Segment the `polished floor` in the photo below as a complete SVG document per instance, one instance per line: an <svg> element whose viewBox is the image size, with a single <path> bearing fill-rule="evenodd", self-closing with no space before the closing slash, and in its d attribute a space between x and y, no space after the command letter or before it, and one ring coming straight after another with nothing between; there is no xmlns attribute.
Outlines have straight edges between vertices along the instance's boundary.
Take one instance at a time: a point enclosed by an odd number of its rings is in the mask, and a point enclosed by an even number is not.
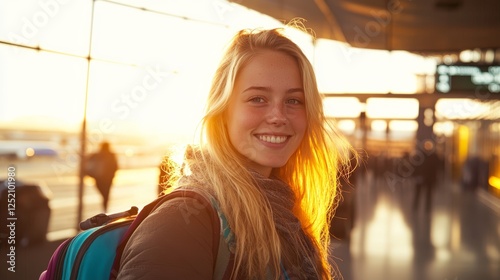
<svg viewBox="0 0 500 280"><path fill-rule="evenodd" d="M484 197L492 197L484 192L464 192L459 187L448 182L440 182L433 194L431 207L427 216L424 201L420 201L417 209L413 208L415 188L411 181L399 185L382 177L369 176L358 181L353 193L355 214L354 225L348 239L343 238L332 243L334 260L345 280L500 280L500 203L499 199L486 201ZM59 243L63 241L63 237L30 247L16 249L16 273L8 272L7 251L0 249L0 279L16 280L37 279L41 271L46 269L48 260ZM133 190L140 188L142 194L149 192L154 196L156 189L156 176L151 175L156 169L150 170L123 170L119 173L115 190L120 190L111 197L111 209L122 210L130 205L130 201L142 201ZM63 179L58 185L56 178L47 185L54 187L53 219L61 221L54 224L53 229L65 233L61 229L74 227L74 216L63 214L72 210L68 190L77 188ZM86 191L90 199L95 197L91 191ZM94 201L96 208L92 211L99 211L98 202ZM144 182L144 178L152 178L150 182Z"/></svg>
<svg viewBox="0 0 500 280"><path fill-rule="evenodd" d="M415 192L415 185L410 181L399 184L391 184L384 178L375 178L370 174L358 182L354 194L355 219L349 237L333 242L332 249L336 264L345 280L376 280L383 279L411 280L500 280L500 215L496 198L488 204L482 197L489 194L461 190L459 186L445 182L439 182L433 192L430 207L426 209L424 196L414 204Z"/></svg>

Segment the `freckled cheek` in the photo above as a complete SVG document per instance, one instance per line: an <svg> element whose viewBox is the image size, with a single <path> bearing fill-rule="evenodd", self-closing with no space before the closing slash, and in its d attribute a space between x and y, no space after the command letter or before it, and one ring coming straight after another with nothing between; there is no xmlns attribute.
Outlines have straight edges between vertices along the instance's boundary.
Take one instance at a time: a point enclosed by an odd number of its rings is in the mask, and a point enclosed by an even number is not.
<svg viewBox="0 0 500 280"><path fill-rule="evenodd" d="M298 112L296 113L288 114L287 117L292 124L293 124L293 126L300 130L304 130L305 131L308 125L307 118L304 112Z"/></svg>
<svg viewBox="0 0 500 280"><path fill-rule="evenodd" d="M236 114L232 115L228 122L228 130L231 142L235 147L242 144L247 140L247 138L251 136L253 129L255 129L256 125L255 119L241 112L241 114Z"/></svg>
<svg viewBox="0 0 500 280"><path fill-rule="evenodd" d="M242 130L248 130L255 129L259 124L262 120L262 118L265 114L263 112L254 110L242 110L238 112L237 112L235 116L234 115L235 120Z"/></svg>

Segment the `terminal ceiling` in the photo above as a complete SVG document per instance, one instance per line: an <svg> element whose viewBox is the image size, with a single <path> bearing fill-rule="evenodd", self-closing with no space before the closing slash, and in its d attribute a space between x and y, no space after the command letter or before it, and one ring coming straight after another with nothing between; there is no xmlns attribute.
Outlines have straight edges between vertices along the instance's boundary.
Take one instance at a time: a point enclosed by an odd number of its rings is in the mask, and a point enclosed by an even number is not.
<svg viewBox="0 0 500 280"><path fill-rule="evenodd" d="M287 22L294 18L302 18L306 20L305 25L313 30L317 38L323 38L332 39L348 43L352 47L387 50L404 50L425 55L457 53L463 50L482 49L500 49L500 0L236 0L234 2L281 20Z"/></svg>

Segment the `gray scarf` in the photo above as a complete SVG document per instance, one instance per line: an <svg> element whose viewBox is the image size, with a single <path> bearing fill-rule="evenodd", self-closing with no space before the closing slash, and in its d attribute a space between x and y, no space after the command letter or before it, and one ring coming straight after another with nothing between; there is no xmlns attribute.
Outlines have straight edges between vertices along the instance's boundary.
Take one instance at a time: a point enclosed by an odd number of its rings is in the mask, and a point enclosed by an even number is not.
<svg viewBox="0 0 500 280"><path fill-rule="evenodd" d="M278 235L280 239L282 250L282 255L281 264L284 271L282 279L296 280L321 279L321 274L320 270L321 264L320 258L316 248L312 243L311 239L305 233L298 218L293 213L293 209L295 202L295 197L290 187L284 182L275 177L267 178L256 172L250 171L255 181L258 188L269 203L272 213ZM202 185L207 184L203 177L196 177L204 172L197 173L204 168L196 166L191 166L194 176L188 176L181 179L181 185Z"/></svg>
<svg viewBox="0 0 500 280"><path fill-rule="evenodd" d="M284 182L276 178L267 178L255 172L251 172L262 194L266 197L269 202L276 227L280 239L283 252L282 257L282 263L286 271L288 279L320 279L318 268L321 262L317 251L309 237L305 233L298 219L293 213L295 198L291 188Z"/></svg>

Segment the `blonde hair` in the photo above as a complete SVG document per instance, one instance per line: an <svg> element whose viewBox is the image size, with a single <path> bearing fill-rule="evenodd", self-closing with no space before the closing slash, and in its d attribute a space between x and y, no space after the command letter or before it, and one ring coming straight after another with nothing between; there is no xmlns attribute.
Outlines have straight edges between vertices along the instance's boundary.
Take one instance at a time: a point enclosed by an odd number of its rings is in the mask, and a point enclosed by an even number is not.
<svg viewBox="0 0 500 280"><path fill-rule="evenodd" d="M236 238L235 266L234 275L241 273L251 279L264 279L269 270L277 280L280 276L281 244L276 230L271 211L262 195L256 187L253 177L246 168L242 158L229 141L225 118L225 114L238 72L261 50L271 50L285 53L295 59L302 74L302 80L305 96L308 127L301 145L284 166L273 170L273 174L290 185L296 197L294 212L319 253L320 260L318 270L323 279L331 279L332 269L328 259L328 248L330 240L329 225L334 206L338 178L343 167L348 165L350 147L345 139L333 128L329 128L323 112L322 98L318 91L314 72L311 64L296 44L282 34L281 29L261 30L242 30L233 39L214 76L208 99L206 113L202 123L202 135L201 152L195 153L194 162L201 161L202 172L192 172L200 182L207 182L200 187L207 187L215 194Z"/></svg>

